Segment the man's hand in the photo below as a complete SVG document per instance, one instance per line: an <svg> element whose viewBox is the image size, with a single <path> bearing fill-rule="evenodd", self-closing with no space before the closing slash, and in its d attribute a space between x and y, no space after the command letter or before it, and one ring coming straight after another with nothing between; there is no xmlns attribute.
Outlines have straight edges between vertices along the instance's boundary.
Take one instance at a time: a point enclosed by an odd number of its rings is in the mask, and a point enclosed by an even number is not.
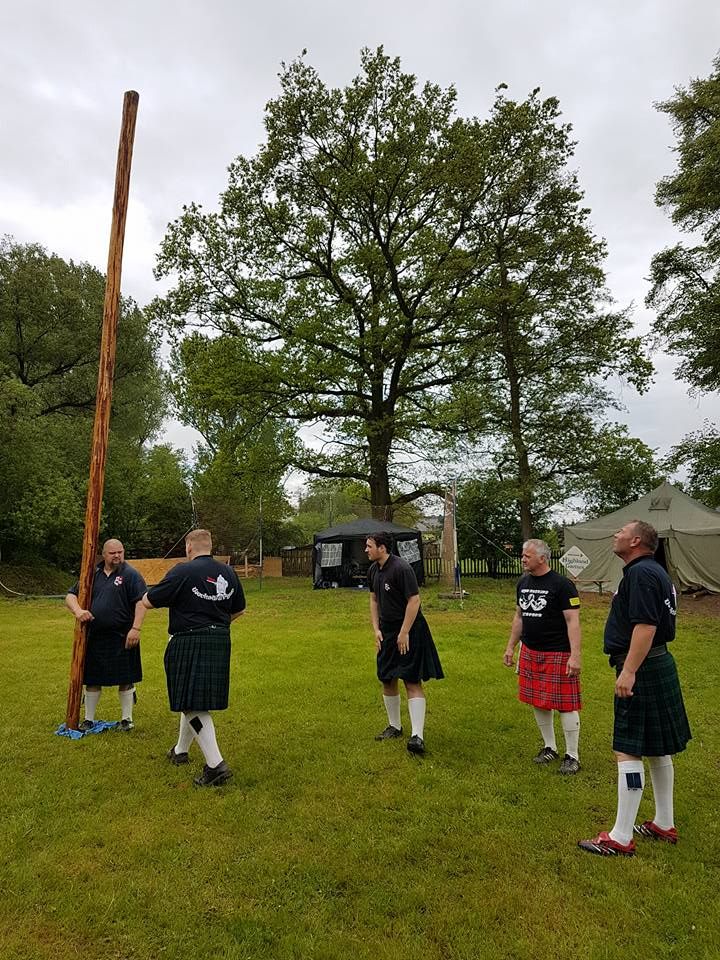
<svg viewBox="0 0 720 960"><path fill-rule="evenodd" d="M94 618L89 610L77 609L79 610L73 614L79 622L85 622L92 621Z"/></svg>
<svg viewBox="0 0 720 960"><path fill-rule="evenodd" d="M376 653L380 653L381 648L383 640L383 636L380 629L375 629L374 634L375 632L375 645Z"/></svg>
<svg viewBox="0 0 720 960"><path fill-rule="evenodd" d="M620 698L628 698L634 695L632 692L636 677L636 673L623 668L616 681L615 688L615 694Z"/></svg>
<svg viewBox="0 0 720 960"><path fill-rule="evenodd" d="M140 631L134 627L129 630L126 638L125 645L125 649L130 649L138 645L140 638Z"/></svg>
<svg viewBox="0 0 720 960"><path fill-rule="evenodd" d="M404 655L408 652L410 647L410 643L409 632L405 631L401 631L398 635L397 642L398 649L400 654Z"/></svg>
<svg viewBox="0 0 720 960"><path fill-rule="evenodd" d="M580 657L571 653L567 663L566 674L569 677L578 677L581 672L581 664Z"/></svg>
<svg viewBox="0 0 720 960"><path fill-rule="evenodd" d="M514 647L508 646L503 656L503 664L507 667L514 667Z"/></svg>

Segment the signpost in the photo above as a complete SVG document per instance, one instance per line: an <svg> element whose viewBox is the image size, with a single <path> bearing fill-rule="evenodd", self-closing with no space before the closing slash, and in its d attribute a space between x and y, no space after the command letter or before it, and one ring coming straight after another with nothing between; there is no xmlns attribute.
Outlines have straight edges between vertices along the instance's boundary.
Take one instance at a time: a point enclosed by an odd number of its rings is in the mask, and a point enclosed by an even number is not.
<svg viewBox="0 0 720 960"><path fill-rule="evenodd" d="M558 560L574 578L577 578L592 561L576 546L571 546Z"/></svg>

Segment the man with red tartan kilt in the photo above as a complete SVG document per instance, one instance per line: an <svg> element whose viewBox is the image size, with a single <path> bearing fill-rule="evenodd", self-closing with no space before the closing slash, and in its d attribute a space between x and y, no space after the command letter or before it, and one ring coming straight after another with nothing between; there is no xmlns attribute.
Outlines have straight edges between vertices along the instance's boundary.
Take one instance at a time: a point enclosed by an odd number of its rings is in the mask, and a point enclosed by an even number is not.
<svg viewBox="0 0 720 960"><path fill-rule="evenodd" d="M536 764L547 765L558 759L554 725L554 710L559 713L565 741L565 754L559 768L560 774L573 775L579 771L579 739L581 699L579 678L581 670L581 635L579 613L580 600L575 585L567 578L550 569L549 562L551 554L546 542L531 538L523 544L522 565L525 572L517 584L517 605L503 662L508 667L513 667L515 647L522 641L519 663L519 700L533 706L535 719L545 743L533 760Z"/></svg>
<svg viewBox="0 0 720 960"><path fill-rule="evenodd" d="M615 691L613 745L618 771L618 804L615 824L610 831L602 831L595 838L578 841L581 850L601 856L633 856L635 852L634 835L675 844L679 838L674 822L674 776L673 755L684 750L691 736L675 662L667 646L675 637L677 598L674 586L667 572L654 558L659 543L656 529L644 521L634 520L625 524L614 536L613 552L625 562L622 579L613 598L604 633L604 649L616 674ZM644 756L648 759L655 804L654 819L635 824L645 783Z"/></svg>

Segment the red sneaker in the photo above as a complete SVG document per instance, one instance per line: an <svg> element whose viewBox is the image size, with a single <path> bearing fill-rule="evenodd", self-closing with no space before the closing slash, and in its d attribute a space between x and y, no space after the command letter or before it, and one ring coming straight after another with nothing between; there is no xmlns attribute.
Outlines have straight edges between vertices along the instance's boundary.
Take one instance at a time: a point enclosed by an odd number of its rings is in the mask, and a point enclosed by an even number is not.
<svg viewBox="0 0 720 960"><path fill-rule="evenodd" d="M634 832L638 835L648 838L659 840L675 845L678 841L678 834L676 828L672 827L667 829L661 828L652 821L646 821L641 824L634 826Z"/></svg>
<svg viewBox="0 0 720 960"><path fill-rule="evenodd" d="M634 856L636 849L633 839L626 845L621 844L611 838L608 832L600 832L596 838L578 841L578 847L587 852L603 856L621 856L630 857Z"/></svg>

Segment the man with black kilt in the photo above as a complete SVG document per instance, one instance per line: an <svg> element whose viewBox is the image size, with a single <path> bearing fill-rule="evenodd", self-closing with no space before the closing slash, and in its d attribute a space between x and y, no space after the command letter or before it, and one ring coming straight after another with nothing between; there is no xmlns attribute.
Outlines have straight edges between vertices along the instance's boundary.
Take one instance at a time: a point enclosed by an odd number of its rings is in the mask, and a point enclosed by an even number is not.
<svg viewBox="0 0 720 960"><path fill-rule="evenodd" d="M522 641L519 663L519 699L533 707L535 719L543 740L543 746L533 759L536 764L547 765L558 759L554 725L554 710L559 713L565 741L565 753L559 767L559 773L572 776L579 771L579 711L582 705L579 679L581 670L581 636L579 612L580 602L576 586L567 578L549 567L550 549L543 540L531 539L523 544L522 565L525 572L516 587L517 605L509 639L503 658L504 665L512 668L515 646Z"/></svg>
<svg viewBox="0 0 720 960"><path fill-rule="evenodd" d="M691 736L674 659L666 647L675 637L677 600L676 591L666 571L653 557L658 546L658 534L650 524L635 520L624 525L614 536L613 552L625 562L622 579L613 600L604 633L604 650L616 672L613 745L618 767L618 805L615 826L591 839L579 841L578 846L587 852L605 856L634 856L633 834L674 844L678 841L673 808L674 770L672 756L685 748ZM655 801L654 819L635 824L645 782L643 757L647 757Z"/></svg>
<svg viewBox="0 0 720 960"><path fill-rule="evenodd" d="M124 560L124 546L118 539L109 539L102 547L102 561L95 569L89 609L82 609L78 601L79 583L75 584L65 597L65 604L78 621L87 623L87 643L84 670L85 698L85 718L78 727L83 732L91 730L95 722L95 713L103 686L118 686L121 709L120 729L127 732L133 729L134 684L142 679L140 648L140 632L146 611L141 601L146 588L143 577Z"/></svg>
<svg viewBox="0 0 720 960"><path fill-rule="evenodd" d="M230 658L230 623L244 611L246 605L242 588L233 569L213 558L211 534L206 530L198 529L187 535L185 542L187 561L172 568L161 582L148 590L143 599L146 608L169 607L169 638L164 660L171 712L180 712L180 725L177 743L167 753L168 760L175 765L188 764L191 741L196 740L205 759L204 771L193 780L196 786L220 786L232 777L232 772L219 751L211 711L226 709L228 705Z"/></svg>
<svg viewBox="0 0 720 960"><path fill-rule="evenodd" d="M388 533L380 532L367 538L365 551L372 564L368 573L371 624L374 631L377 657L377 675L383 687L383 696L389 724L375 739L380 740L399 738L402 734L398 680L402 679L406 688L411 725L411 735L407 743L407 750L415 755L425 753L424 728L426 704L422 682L433 678L442 679L444 674L429 628L421 610L417 579L411 565L392 553L392 537Z"/></svg>

